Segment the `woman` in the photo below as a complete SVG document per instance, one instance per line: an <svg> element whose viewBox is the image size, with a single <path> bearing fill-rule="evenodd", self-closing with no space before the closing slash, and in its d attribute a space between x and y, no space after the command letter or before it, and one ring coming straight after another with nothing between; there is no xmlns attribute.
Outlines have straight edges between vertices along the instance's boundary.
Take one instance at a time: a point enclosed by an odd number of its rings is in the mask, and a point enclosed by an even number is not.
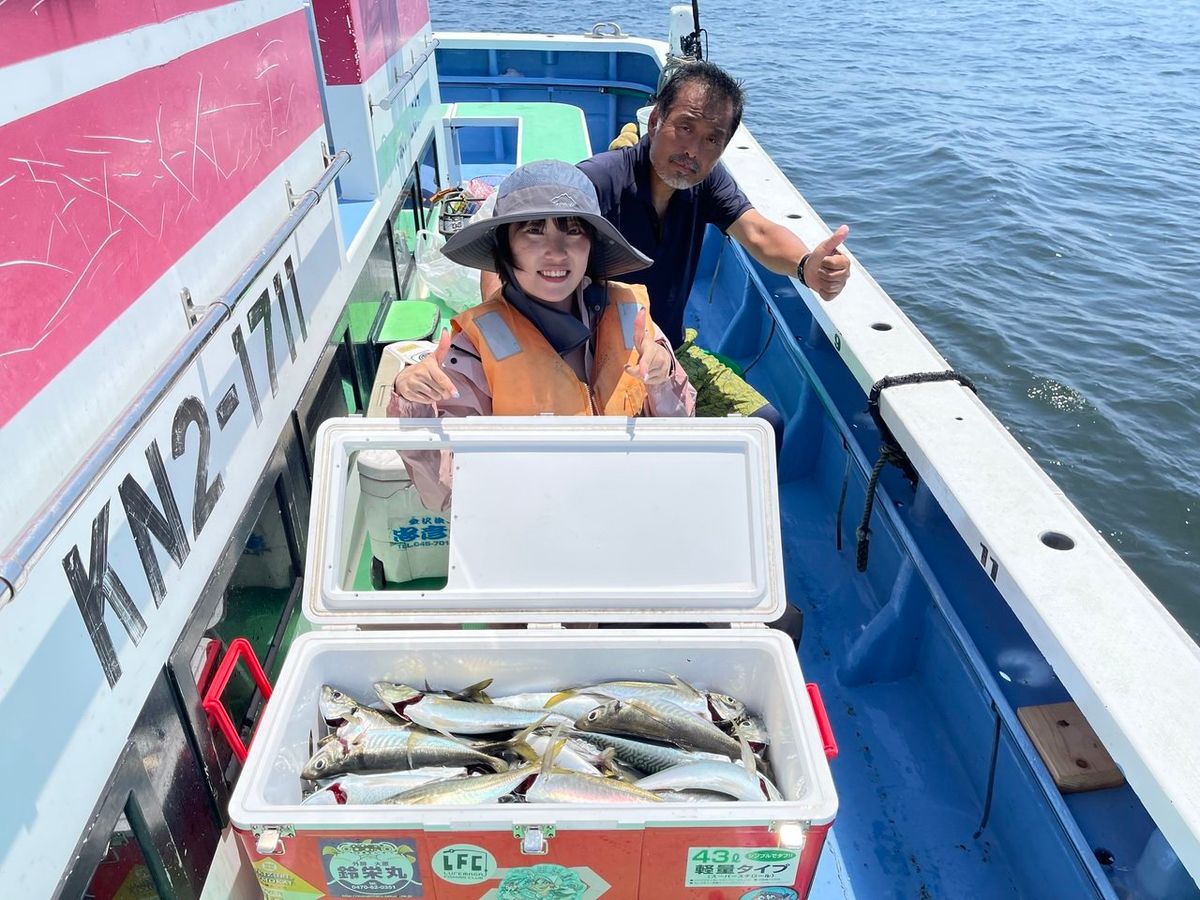
<svg viewBox="0 0 1200 900"><path fill-rule="evenodd" d="M648 315L649 301L644 287L606 280L610 277L648 267L652 261L633 248L600 213L593 185L574 165L546 160L519 167L499 185L493 216L467 225L447 242L442 252L457 263L498 273L501 287L482 304L456 316L434 352L396 375L387 414L413 418L479 415L618 415L693 416L696 394L666 341ZM446 509L449 499L450 453L404 453L415 483L429 509Z"/></svg>

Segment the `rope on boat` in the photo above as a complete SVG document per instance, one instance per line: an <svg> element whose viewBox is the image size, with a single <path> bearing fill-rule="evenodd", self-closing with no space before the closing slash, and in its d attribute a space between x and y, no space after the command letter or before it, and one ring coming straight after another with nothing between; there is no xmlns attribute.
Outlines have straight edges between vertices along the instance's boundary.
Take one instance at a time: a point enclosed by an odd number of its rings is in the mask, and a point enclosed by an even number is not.
<svg viewBox="0 0 1200 900"><path fill-rule="evenodd" d="M906 456L899 446L881 442L880 455L873 467L867 486L863 517L856 531L857 544L856 549L856 563L858 572L863 572L867 569L871 531L869 527L879 477L885 464L890 463L903 469L912 467Z"/></svg>
<svg viewBox="0 0 1200 900"><path fill-rule="evenodd" d="M978 395L977 389L971 379L953 370L937 372L925 372L894 376L885 376L873 384L868 396L867 409L877 427L880 437L880 455L873 468L867 485L863 516L856 531L857 543L856 563L858 571L863 572L867 568L871 530L869 526L880 474L885 464L890 463L901 469L910 482L915 485L918 480L918 474L907 456L882 418L879 400L883 390L897 386L955 381Z"/></svg>
<svg viewBox="0 0 1200 900"><path fill-rule="evenodd" d="M986 792L981 821L977 830L973 835L973 840L978 840L982 834L988 823L993 800L1002 722L1000 714L993 699L991 706L994 719L994 728Z"/></svg>
<svg viewBox="0 0 1200 900"><path fill-rule="evenodd" d="M744 379L752 368L762 359L770 345L776 331L777 323L776 317L770 316L771 322L770 329L766 339L761 349L757 355L748 365L744 367L741 374Z"/></svg>
<svg viewBox="0 0 1200 900"><path fill-rule="evenodd" d="M836 550L840 553L842 549L842 534L843 516L853 456L850 452L848 440L843 436L842 440L843 448L846 452L846 460L836 513L835 530L835 538Z"/></svg>

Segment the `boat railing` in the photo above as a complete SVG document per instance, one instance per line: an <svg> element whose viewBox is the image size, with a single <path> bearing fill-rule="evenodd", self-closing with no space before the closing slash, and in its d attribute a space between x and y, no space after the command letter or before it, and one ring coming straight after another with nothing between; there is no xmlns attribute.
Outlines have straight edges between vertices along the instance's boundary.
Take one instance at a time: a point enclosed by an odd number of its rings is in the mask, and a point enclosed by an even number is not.
<svg viewBox="0 0 1200 900"><path fill-rule="evenodd" d="M408 69L403 73L397 76L394 84L387 94L378 101L374 105L383 110L389 110L404 89L415 77L417 73L425 63L434 53L440 42L435 38L428 42L424 50L414 58Z"/></svg>
<svg viewBox="0 0 1200 900"><path fill-rule="evenodd" d="M20 534L13 540L0 557L0 610L12 602L33 567L86 497L93 483L104 474L129 443L149 416L232 313L255 280L295 232L351 158L349 151L341 150L330 159L321 177L306 191L293 197L293 210L258 251L234 281L203 313L182 341L52 495Z"/></svg>

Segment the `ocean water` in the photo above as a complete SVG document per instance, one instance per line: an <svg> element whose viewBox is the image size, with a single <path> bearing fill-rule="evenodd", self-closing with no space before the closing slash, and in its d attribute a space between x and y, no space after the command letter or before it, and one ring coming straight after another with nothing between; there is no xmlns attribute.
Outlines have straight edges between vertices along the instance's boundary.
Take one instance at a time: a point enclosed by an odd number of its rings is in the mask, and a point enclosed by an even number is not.
<svg viewBox="0 0 1200 900"><path fill-rule="evenodd" d="M701 0L701 24L709 33L709 57L743 79L748 93L746 124L828 224L851 223L851 250L953 366L974 378L986 403L1188 631L1200 640L1200 15L1200 3L1093 0L897 2L893 0L846 0L834 5ZM478 0L470 5L432 1L434 28L582 33L597 21L615 21L637 35L666 39L668 3Z"/></svg>

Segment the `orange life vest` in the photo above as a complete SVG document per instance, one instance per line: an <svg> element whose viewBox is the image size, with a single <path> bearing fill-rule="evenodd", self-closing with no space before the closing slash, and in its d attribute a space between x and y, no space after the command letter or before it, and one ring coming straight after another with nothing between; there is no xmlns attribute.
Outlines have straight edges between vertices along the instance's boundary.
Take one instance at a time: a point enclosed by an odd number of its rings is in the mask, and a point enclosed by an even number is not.
<svg viewBox="0 0 1200 900"><path fill-rule="evenodd" d="M609 302L595 329L591 385L581 382L570 365L564 361L532 323L503 299L499 291L484 303L458 315L452 321L454 330L465 333L478 350L492 395L493 415L534 415L538 414L640 416L646 400L645 383L625 372L625 365L636 367L640 356L634 345L634 323L638 308L647 309L647 328L651 330L648 295L644 286L607 282Z"/></svg>

